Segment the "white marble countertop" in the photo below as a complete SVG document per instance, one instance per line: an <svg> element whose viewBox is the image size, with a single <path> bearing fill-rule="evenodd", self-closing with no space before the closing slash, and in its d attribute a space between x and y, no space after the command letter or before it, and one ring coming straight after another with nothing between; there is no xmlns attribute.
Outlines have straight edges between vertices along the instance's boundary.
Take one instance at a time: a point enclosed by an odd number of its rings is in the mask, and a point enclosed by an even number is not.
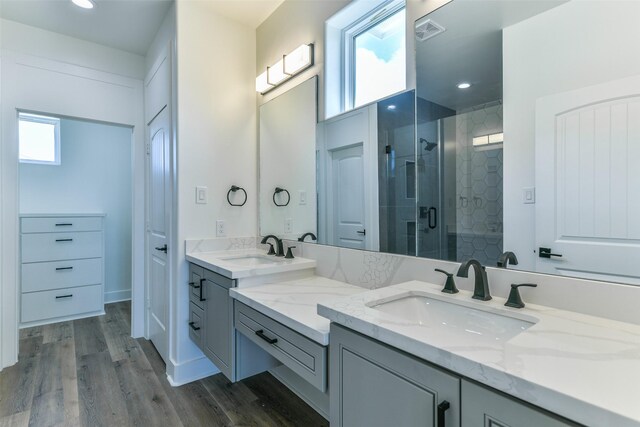
<svg viewBox="0 0 640 427"><path fill-rule="evenodd" d="M326 346L329 342L329 320L317 314L317 304L338 298L364 292L366 289L326 278L317 276L313 276L304 279L247 288L230 288L230 295L237 300L262 313L316 342Z"/></svg>
<svg viewBox="0 0 640 427"><path fill-rule="evenodd" d="M186 260L204 268L232 279L244 278L272 274L289 272L315 268L317 261L298 257L291 259L285 259L284 257L266 256L265 251L255 248L243 249L208 252L194 252L186 254ZM229 259L231 257L241 257L243 256L255 256L264 258L271 262L265 264L251 265L242 265Z"/></svg>
<svg viewBox="0 0 640 427"><path fill-rule="evenodd" d="M472 379L580 423L591 426L640 426L640 326L531 304L522 309L504 308L505 299L497 297L487 302L472 300L470 292L464 291L454 295L442 294L440 286L418 281L413 281L318 304L318 313L330 320ZM491 342L483 337L462 339L439 327L427 327L369 307L367 303L408 293L421 294L444 301L459 302L469 307L491 312L511 313L517 318L536 321L534 325L508 340Z"/></svg>

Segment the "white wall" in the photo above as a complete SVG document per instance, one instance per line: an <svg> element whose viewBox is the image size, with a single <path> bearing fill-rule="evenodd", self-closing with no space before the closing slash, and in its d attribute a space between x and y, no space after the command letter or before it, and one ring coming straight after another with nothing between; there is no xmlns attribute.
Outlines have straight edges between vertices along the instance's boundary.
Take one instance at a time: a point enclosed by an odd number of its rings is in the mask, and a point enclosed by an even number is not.
<svg viewBox="0 0 640 427"><path fill-rule="evenodd" d="M186 381L181 367L204 360L202 354L188 337L188 265L184 256L184 240L215 237L215 220L225 220L227 236L255 236L257 232L257 165L255 83L255 30L216 15L204 2L177 2L177 106L178 110L177 133L177 214L178 270L172 298L177 304L171 326L173 339L170 357L177 366L167 368L174 383ZM228 206L225 195L232 183L244 187L248 194L247 204L241 208ZM195 204L195 186L208 186L208 204Z"/></svg>
<svg viewBox="0 0 640 427"><path fill-rule="evenodd" d="M74 120L63 119L60 126L61 148L61 164L57 166L21 163L19 167L20 213L105 213L105 303L131 298L131 275L132 177L131 162L132 128Z"/></svg>
<svg viewBox="0 0 640 427"><path fill-rule="evenodd" d="M2 92L0 119L2 136L0 150L0 258L1 262L0 271L0 315L2 319L0 367L8 366L16 362L18 338L17 330L18 316L17 308L18 292L18 178L17 109L48 113L65 116L133 126L133 182L132 265L133 287L142 286L144 278L144 140L142 78L144 70L144 58L139 56L1 19L2 61L1 80ZM134 318L133 331L140 330Z"/></svg>
<svg viewBox="0 0 640 427"><path fill-rule="evenodd" d="M504 129L506 144L504 150L504 248L516 252L520 263L517 268L532 271L535 267L535 204L522 204L522 188L535 186L535 100L543 96L563 92L628 76L640 74L640 56L636 54L640 31L638 20L640 16L640 2L616 1L594 1L575 0L505 29L503 35L504 100Z"/></svg>

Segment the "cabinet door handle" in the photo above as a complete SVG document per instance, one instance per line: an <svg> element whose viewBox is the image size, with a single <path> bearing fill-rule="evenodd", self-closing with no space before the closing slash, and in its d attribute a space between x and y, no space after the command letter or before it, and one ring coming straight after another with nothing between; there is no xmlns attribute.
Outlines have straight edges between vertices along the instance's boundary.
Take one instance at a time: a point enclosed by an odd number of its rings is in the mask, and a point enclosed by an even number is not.
<svg viewBox="0 0 640 427"><path fill-rule="evenodd" d="M198 285L197 287L195 284L195 282L189 282L189 284L188 282L189 286L195 289L198 289L202 287Z"/></svg>
<svg viewBox="0 0 640 427"><path fill-rule="evenodd" d="M200 284L199 288L200 290L199 301L204 302L202 301L206 301L206 298L203 298L203 285L206 280L206 279L202 278L204 279L200 279Z"/></svg>
<svg viewBox="0 0 640 427"><path fill-rule="evenodd" d="M274 338L270 338L265 335L263 330L258 330L254 332L256 335L265 341L270 344L274 344L277 343L278 340Z"/></svg>
<svg viewBox="0 0 640 427"><path fill-rule="evenodd" d="M74 295L73 294L69 294L67 295L62 295L54 297L57 299L63 299L70 298Z"/></svg>
<svg viewBox="0 0 640 427"><path fill-rule="evenodd" d="M542 258L546 258L548 259L552 257L562 257L562 254L560 254L552 253L552 249L548 248L540 247L539 250L539 257Z"/></svg>
<svg viewBox="0 0 640 427"><path fill-rule="evenodd" d="M57 239L54 241L59 242L71 242L74 240L70 238L66 238L68 239Z"/></svg>
<svg viewBox="0 0 640 427"><path fill-rule="evenodd" d="M450 403L446 400L442 402L437 406L437 418L438 416L437 425L439 427L445 427L445 420L446 412L450 407Z"/></svg>
<svg viewBox="0 0 640 427"><path fill-rule="evenodd" d="M73 270L73 267L71 266L69 267L59 267L55 268L56 271L71 270Z"/></svg>
<svg viewBox="0 0 640 427"><path fill-rule="evenodd" d="M63 226L71 226L74 224L70 223L56 223L55 225L56 227Z"/></svg>
<svg viewBox="0 0 640 427"><path fill-rule="evenodd" d="M191 321L193 322L189 322L189 326L195 331L202 329L200 327L195 327L195 322Z"/></svg>

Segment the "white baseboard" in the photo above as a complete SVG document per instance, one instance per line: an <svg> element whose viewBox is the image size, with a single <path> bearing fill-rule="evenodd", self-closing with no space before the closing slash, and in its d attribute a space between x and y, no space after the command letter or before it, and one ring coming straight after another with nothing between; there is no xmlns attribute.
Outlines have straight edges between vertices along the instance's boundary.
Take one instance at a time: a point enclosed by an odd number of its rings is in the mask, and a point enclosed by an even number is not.
<svg viewBox="0 0 640 427"><path fill-rule="evenodd" d="M220 372L220 371L208 358L203 356L203 357L184 362L176 365L172 360L167 363L167 378L170 384L174 387L180 386L216 374Z"/></svg>
<svg viewBox="0 0 640 427"><path fill-rule="evenodd" d="M124 290L105 292L104 298L105 304L113 303L123 301L131 300L131 289L126 289L128 290Z"/></svg>
<svg viewBox="0 0 640 427"><path fill-rule="evenodd" d="M105 310L100 310L100 311L84 313L76 315L45 319L44 320L22 323L19 324L19 329L29 328L32 327L45 325L54 323L77 320L92 317L100 316L105 315Z"/></svg>

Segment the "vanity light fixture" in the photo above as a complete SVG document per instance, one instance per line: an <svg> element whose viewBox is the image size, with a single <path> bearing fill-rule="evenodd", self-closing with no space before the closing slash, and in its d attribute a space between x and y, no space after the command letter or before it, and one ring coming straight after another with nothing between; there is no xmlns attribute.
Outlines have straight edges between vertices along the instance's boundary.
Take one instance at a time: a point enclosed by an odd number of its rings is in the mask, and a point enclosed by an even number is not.
<svg viewBox="0 0 640 427"><path fill-rule="evenodd" d="M467 82L462 82L457 85L458 90L459 89L466 89L472 86L471 85L471 84Z"/></svg>
<svg viewBox="0 0 640 427"><path fill-rule="evenodd" d="M94 2L90 0L71 0L73 4L74 4L79 7L85 9L93 9L95 6Z"/></svg>
<svg viewBox="0 0 640 427"><path fill-rule="evenodd" d="M475 147L490 145L502 144L504 141L504 136L502 132L498 133L480 136L476 137L473 137L472 141L472 145Z"/></svg>
<svg viewBox="0 0 640 427"><path fill-rule="evenodd" d="M314 57L314 44L303 44L288 54L283 55L282 59L267 68L267 70L259 75L256 79L256 91L262 94L264 94L290 78L313 65Z"/></svg>

